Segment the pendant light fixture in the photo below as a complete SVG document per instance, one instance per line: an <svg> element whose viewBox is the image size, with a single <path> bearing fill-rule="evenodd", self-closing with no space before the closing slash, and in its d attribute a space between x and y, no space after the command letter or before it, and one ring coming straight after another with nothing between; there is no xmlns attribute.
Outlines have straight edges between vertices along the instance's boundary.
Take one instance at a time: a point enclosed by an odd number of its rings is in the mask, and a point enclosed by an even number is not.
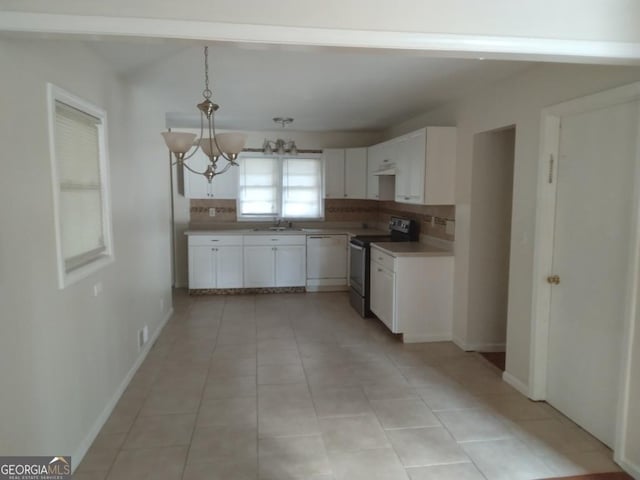
<svg viewBox="0 0 640 480"><path fill-rule="evenodd" d="M200 111L201 122L200 135L196 141L197 135L192 133L167 131L161 133L167 146L177 160L173 164L177 164L196 174L204 175L210 184L214 177L226 172L233 166L238 166L237 159L239 153L243 150L246 140L246 134L232 132L216 134L215 129L215 113L220 107L211 101L212 92L209 87L208 46L204 46L205 88L202 93L204 100L196 106ZM209 159L209 164L203 172L196 171L185 162L201 149ZM226 162L223 167L217 164L221 156ZM205 134L205 119L206 121L206 137Z"/></svg>
<svg viewBox="0 0 640 480"><path fill-rule="evenodd" d="M275 154L280 155L290 154L291 155L298 155L298 148L293 140L284 141L286 140L279 138L273 141L265 139L263 145L263 150L264 154L269 155ZM274 117L273 121L281 126L283 129L294 121L294 119L290 117Z"/></svg>

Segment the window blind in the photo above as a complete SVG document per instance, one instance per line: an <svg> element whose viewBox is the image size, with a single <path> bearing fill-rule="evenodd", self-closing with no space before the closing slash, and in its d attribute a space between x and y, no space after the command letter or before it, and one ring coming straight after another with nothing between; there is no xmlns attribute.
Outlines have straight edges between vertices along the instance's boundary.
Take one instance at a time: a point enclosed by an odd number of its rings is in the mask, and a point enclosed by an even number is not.
<svg viewBox="0 0 640 480"><path fill-rule="evenodd" d="M62 251L66 271L70 271L92 261L106 250L103 231L104 227L100 169L100 119L83 112L60 101L56 101L54 126L55 130L55 145L60 197L60 223Z"/></svg>
<svg viewBox="0 0 640 480"><path fill-rule="evenodd" d="M239 191L239 214L245 216L275 216L279 215L279 200L280 178L278 162L277 158L265 157L251 157L240 160Z"/></svg>
<svg viewBox="0 0 640 480"><path fill-rule="evenodd" d="M284 158L283 165L282 216L289 218L318 218L322 216L321 206L322 202L322 164L320 158Z"/></svg>

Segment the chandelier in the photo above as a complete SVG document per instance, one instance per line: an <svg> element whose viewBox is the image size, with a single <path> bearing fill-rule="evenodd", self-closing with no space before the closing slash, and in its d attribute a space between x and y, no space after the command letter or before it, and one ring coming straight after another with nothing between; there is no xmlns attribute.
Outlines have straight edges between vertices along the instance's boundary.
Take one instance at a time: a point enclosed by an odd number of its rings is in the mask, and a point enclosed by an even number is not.
<svg viewBox="0 0 640 480"><path fill-rule="evenodd" d="M205 88L202 93L204 100L196 106L200 111L201 126L198 141L196 134L184 132L175 132L171 131L161 132L167 146L177 160L172 165L177 164L196 174L204 175L210 184L215 176L225 173L233 166L238 166L237 159L239 153L243 150L246 140L246 135L241 133L225 133L215 134L215 113L220 107L211 101L212 92L209 87L208 46L204 46ZM204 171L200 172L193 169L185 162L201 149L209 159L209 163ZM221 157L227 162L222 165L217 164ZM207 123L205 137L205 118ZM193 147L193 151L189 152Z"/></svg>
<svg viewBox="0 0 640 480"><path fill-rule="evenodd" d="M264 154L271 155L275 153L279 155L291 154L292 155L297 155L298 151L295 142L291 140L286 141L280 138L273 141L266 139L264 140L263 147ZM294 119L290 117L274 117L273 120L275 123L280 124L283 129L288 125L293 123Z"/></svg>

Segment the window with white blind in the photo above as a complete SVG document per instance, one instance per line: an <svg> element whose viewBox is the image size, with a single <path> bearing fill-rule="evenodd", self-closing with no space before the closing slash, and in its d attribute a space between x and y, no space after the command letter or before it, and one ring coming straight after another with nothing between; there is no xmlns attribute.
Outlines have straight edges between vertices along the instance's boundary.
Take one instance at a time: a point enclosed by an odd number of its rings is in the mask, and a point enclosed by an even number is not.
<svg viewBox="0 0 640 480"><path fill-rule="evenodd" d="M278 218L299 219L317 219L323 217L322 184L322 165L320 157L312 156L302 157L243 156L240 160L239 193L238 198L238 218L243 219Z"/></svg>
<svg viewBox="0 0 640 480"><path fill-rule="evenodd" d="M53 190L56 225L59 283L60 289L88 275L112 260L110 215L108 205L107 159L105 142L106 112L54 86L49 84L50 128Z"/></svg>

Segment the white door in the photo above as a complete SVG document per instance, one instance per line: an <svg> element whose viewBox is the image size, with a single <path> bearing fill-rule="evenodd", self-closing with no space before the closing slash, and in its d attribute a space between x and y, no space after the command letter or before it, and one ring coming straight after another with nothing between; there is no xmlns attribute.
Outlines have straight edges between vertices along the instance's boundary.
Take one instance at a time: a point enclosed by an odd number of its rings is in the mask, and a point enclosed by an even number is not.
<svg viewBox="0 0 640 480"><path fill-rule="evenodd" d="M283 287L306 286L306 250L305 246L277 246L275 252L275 284L279 287Z"/></svg>
<svg viewBox="0 0 640 480"><path fill-rule="evenodd" d="M271 287L275 286L275 269L274 260L276 247L266 246L244 246L244 286L248 288L254 288Z"/></svg>
<svg viewBox="0 0 640 480"><path fill-rule="evenodd" d="M547 377L547 401L609 446L614 444L621 361L622 335L627 293L632 215L638 126L638 105L629 103L562 117L558 163L552 275L559 276L559 284L552 286L550 310Z"/></svg>
<svg viewBox="0 0 640 480"><path fill-rule="evenodd" d="M216 252L214 247L206 246L192 246L188 248L189 266L189 289L201 289L216 288L215 269L215 262Z"/></svg>
<svg viewBox="0 0 640 480"><path fill-rule="evenodd" d="M240 246L224 246L218 248L216 257L216 266L217 288L243 288L243 248Z"/></svg>

